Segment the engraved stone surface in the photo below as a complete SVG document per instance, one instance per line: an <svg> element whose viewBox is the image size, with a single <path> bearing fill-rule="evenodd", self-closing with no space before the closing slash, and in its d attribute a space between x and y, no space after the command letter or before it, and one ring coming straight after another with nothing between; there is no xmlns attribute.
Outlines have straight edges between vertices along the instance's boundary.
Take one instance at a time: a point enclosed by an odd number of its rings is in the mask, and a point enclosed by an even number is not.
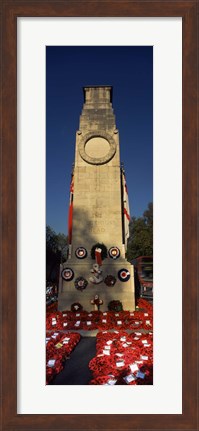
<svg viewBox="0 0 199 431"><path fill-rule="evenodd" d="M101 157L105 157L108 153L110 149L110 147L109 143L105 138L98 136L97 137L93 137L91 138L86 142L85 149L86 154L90 157L101 158Z"/></svg>
<svg viewBox="0 0 199 431"><path fill-rule="evenodd" d="M74 302L80 302L86 311L90 309L90 301L97 293L103 301L102 310L107 310L108 303L114 299L119 299L123 304L124 309L131 310L135 309L134 292L134 274L133 267L125 258L125 250L122 238L121 178L119 142L119 134L115 122L115 117L112 106L112 88L108 86L84 87L84 104L80 119L79 129L76 134L75 160L74 171L73 217L72 234L72 249L71 258L63 265L71 268L74 272L74 279L81 276L89 280L91 273L90 271L94 262L91 258L90 253L91 249L97 242L105 244L108 249L114 246L120 250L120 257L116 260L109 258L103 260L101 269L104 277L111 274L117 277L118 269L127 268L131 275L130 280L124 283L117 281L113 287L109 287L103 282L96 286L90 283L82 293L74 287L74 281L70 282L63 281L60 289L58 303L59 309L67 309ZM75 256L75 250L81 246L87 250L87 256L82 262Z"/></svg>

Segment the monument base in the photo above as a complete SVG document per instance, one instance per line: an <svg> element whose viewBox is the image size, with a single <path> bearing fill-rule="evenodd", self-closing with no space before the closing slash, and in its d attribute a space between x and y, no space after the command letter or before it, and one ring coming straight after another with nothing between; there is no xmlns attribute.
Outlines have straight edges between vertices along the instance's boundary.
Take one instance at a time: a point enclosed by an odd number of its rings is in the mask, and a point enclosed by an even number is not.
<svg viewBox="0 0 199 431"><path fill-rule="evenodd" d="M62 311L71 309L71 305L77 302L81 304L86 311L94 310L95 306L91 302L97 294L102 302L99 309L102 311L107 311L109 302L115 300L119 300L122 304L124 310L135 311L134 271L133 266L124 258L117 259L117 261L110 261L105 260L100 268L102 272L103 281L98 284L93 283L88 279L93 276L91 270L95 262L91 259L86 258L86 262L77 262L77 260L70 259L65 263L63 268L71 268L74 273L74 277L71 281L66 281L62 279L59 287L58 306L58 310ZM75 281L78 277L82 277L88 281L87 287L83 290L78 290L75 286ZM121 281L118 277L118 272L122 270L123 268L130 274L130 278L126 281ZM107 275L114 276L116 280L115 284L111 286L106 285L104 281Z"/></svg>

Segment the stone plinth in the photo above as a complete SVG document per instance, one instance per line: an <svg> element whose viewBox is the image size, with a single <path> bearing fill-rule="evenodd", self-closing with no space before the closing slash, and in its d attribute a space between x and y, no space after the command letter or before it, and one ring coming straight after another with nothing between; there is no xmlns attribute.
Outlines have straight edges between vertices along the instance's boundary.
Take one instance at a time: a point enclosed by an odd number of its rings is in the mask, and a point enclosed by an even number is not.
<svg viewBox="0 0 199 431"><path fill-rule="evenodd" d="M101 267L103 278L105 279L107 275L114 275L117 281L113 286L108 286L103 282L97 285L89 282L85 290L81 291L77 290L74 285L74 281L77 277L82 276L88 281L91 275L90 271L94 262L91 258L86 263L79 262L67 265L74 269L74 279L70 281L63 281L62 291L59 294L59 310L63 310L69 307L69 304L76 302L80 302L84 309L84 310L89 311L94 308L90 301L97 295L103 300L103 305L100 306L100 310L105 311L108 309L108 303L113 300L118 300L122 302L124 310L128 310L132 311L135 309L134 292L134 273L132 265L124 259L116 262L110 262L110 259L105 259ZM130 280L122 283L118 278L118 271L124 268L130 272Z"/></svg>

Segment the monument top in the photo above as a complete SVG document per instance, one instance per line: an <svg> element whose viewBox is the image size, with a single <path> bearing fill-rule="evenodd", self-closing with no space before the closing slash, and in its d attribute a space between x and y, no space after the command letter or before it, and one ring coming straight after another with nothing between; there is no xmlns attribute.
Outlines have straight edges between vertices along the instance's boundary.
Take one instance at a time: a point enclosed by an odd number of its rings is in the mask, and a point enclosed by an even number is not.
<svg viewBox="0 0 199 431"><path fill-rule="evenodd" d="M87 86L83 87L84 99L84 103L86 103L90 101L94 102L95 101L100 100L105 102L112 103L112 86L102 85L97 85L93 86Z"/></svg>
<svg viewBox="0 0 199 431"><path fill-rule="evenodd" d="M79 130L84 134L99 132L106 131L112 134L116 127L115 122L115 118L112 105L112 86L104 85L104 86L101 85L97 86L87 86L83 87L84 97L84 102L82 112L80 118Z"/></svg>

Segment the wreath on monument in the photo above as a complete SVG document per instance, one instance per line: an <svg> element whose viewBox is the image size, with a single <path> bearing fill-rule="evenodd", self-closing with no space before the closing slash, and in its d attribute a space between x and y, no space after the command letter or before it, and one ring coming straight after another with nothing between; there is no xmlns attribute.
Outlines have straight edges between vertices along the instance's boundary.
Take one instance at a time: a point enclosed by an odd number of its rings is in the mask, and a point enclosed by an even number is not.
<svg viewBox="0 0 199 431"><path fill-rule="evenodd" d="M108 252L109 253L109 257L113 259L115 259L119 258L120 254L120 251L118 247L114 246L110 248Z"/></svg>
<svg viewBox="0 0 199 431"><path fill-rule="evenodd" d="M76 278L74 284L75 284L75 288L78 290L82 291L87 287L88 283L88 281L84 278L80 276L81 277Z"/></svg>
<svg viewBox="0 0 199 431"><path fill-rule="evenodd" d="M115 277L111 275L107 275L105 279L104 278L104 283L108 286L114 286L115 282L116 284L116 279Z"/></svg>
<svg viewBox="0 0 199 431"><path fill-rule="evenodd" d="M71 281L74 277L74 273L72 269L70 268L64 268L62 271L61 275L64 280L67 281Z"/></svg>
<svg viewBox="0 0 199 431"><path fill-rule="evenodd" d="M75 254L78 259L83 259L87 257L87 250L83 247L79 247L75 250Z"/></svg>
<svg viewBox="0 0 199 431"><path fill-rule="evenodd" d="M82 311L83 307L80 303L73 303L71 306L71 311L73 312Z"/></svg>
<svg viewBox="0 0 199 431"><path fill-rule="evenodd" d="M130 278L130 272L126 269L124 268L118 271L118 276L119 280L123 282L127 282Z"/></svg>
<svg viewBox="0 0 199 431"><path fill-rule="evenodd" d="M123 310L123 306L121 302L118 300L112 300L114 301L110 301L108 305L108 310L110 311L114 311L118 312Z"/></svg>
<svg viewBox="0 0 199 431"><path fill-rule="evenodd" d="M103 261L104 259L107 258L108 251L107 253L107 247L102 243L97 243L94 245L93 246L91 250L91 257L94 261L95 259L95 252L96 248L100 248L101 250L101 257Z"/></svg>

